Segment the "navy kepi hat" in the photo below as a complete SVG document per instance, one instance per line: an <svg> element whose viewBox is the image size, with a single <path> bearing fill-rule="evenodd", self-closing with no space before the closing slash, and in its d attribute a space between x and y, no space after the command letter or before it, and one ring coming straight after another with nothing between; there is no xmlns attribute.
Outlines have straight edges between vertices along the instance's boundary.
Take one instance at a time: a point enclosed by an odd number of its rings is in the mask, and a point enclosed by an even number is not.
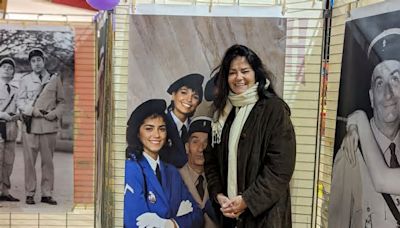
<svg viewBox="0 0 400 228"><path fill-rule="evenodd" d="M168 93L171 94L174 92L175 92L181 88L181 87L185 86L195 91L199 96L200 102L202 101L203 95L203 89L202 85L204 78L205 77L199 74L190 74L180 78L171 84L167 90Z"/></svg>
<svg viewBox="0 0 400 228"><path fill-rule="evenodd" d="M193 118L191 121L189 128L188 136L190 137L192 133L197 132L202 132L206 133L210 135L211 133L211 125L212 119L208 117L204 116L200 116Z"/></svg>
<svg viewBox="0 0 400 228"><path fill-rule="evenodd" d="M29 61L30 61L32 57L37 56L42 57L40 58L44 59L44 53L41 49L37 48L33 48L29 53L28 57Z"/></svg>
<svg viewBox="0 0 400 228"><path fill-rule="evenodd" d="M131 114L129 119L127 123L128 127L127 126L126 138L128 145L134 145L135 143L135 139L137 139L138 130L140 126L141 123L148 117L154 114L158 115L163 116L165 115L166 103L164 100L160 99L152 99L144 102L137 107Z"/></svg>

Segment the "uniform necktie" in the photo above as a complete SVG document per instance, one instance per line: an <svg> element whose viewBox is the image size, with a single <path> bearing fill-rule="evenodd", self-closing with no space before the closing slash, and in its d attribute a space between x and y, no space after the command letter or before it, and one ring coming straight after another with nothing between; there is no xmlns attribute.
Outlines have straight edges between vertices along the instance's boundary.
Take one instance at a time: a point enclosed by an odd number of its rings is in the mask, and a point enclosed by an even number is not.
<svg viewBox="0 0 400 228"><path fill-rule="evenodd" d="M204 195L204 189L203 185L204 177L201 175L199 175L198 180L197 178L198 182L196 186L196 188L199 194L201 199L203 199Z"/></svg>
<svg viewBox="0 0 400 228"><path fill-rule="evenodd" d="M41 82L42 80L42 75L40 73L39 78Z"/></svg>
<svg viewBox="0 0 400 228"><path fill-rule="evenodd" d="M6 84L8 93L10 93L11 89L9 84Z"/></svg>
<svg viewBox="0 0 400 228"><path fill-rule="evenodd" d="M399 161L398 163L397 157L395 153L395 151L396 145L393 143L392 142L389 146L390 154L391 152L390 164L390 168L399 168L400 166Z"/></svg>
<svg viewBox="0 0 400 228"><path fill-rule="evenodd" d="M184 145L186 143L187 139L187 133L188 135L187 129L185 125L184 124L181 128L181 139Z"/></svg>
<svg viewBox="0 0 400 228"><path fill-rule="evenodd" d="M161 186L162 184L162 179L160 169L158 164L157 163L156 170L156 175L158 180L160 184Z"/></svg>

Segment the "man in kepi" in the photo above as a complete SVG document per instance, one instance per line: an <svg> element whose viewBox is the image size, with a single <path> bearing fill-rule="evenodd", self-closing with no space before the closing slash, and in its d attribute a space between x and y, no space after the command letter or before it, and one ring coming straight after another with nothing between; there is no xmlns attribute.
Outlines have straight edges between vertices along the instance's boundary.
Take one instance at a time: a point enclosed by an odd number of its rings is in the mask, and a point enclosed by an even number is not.
<svg viewBox="0 0 400 228"><path fill-rule="evenodd" d="M35 165L38 153L41 155L41 172L42 176L41 185L41 193L42 195L41 202L53 205L58 204L52 197L54 185L54 174L53 155L56 143L56 137L60 120L65 102L64 96L64 92L61 79L57 74L50 74L45 67L45 57L43 51L35 48L29 52L29 60L32 70L32 72L24 76L21 80L20 88L18 93L17 106L23 116L24 121L23 134L23 146L25 170L25 182L26 204L35 204L34 195L35 197L37 181L36 178Z"/></svg>
<svg viewBox="0 0 400 228"><path fill-rule="evenodd" d="M186 152L188 156L188 161L179 171L185 183L193 197L203 212L205 224L204 228L213 228L218 227L216 215L209 198L207 187L207 182L204 173L204 161L205 161L203 153L210 144L211 126L211 121L210 117L200 116L193 119L189 127L188 140L185 144Z"/></svg>
<svg viewBox="0 0 400 228"><path fill-rule="evenodd" d="M329 210L329 227L399 227L400 219L398 215L400 207L400 196L396 194L389 194L383 189L382 193L377 192L377 186L374 186L374 177L376 172L372 171L373 163L378 164L379 159L385 160L383 168L390 169L400 169L400 130L400 57L399 50L400 28L391 28L376 36L370 43L367 56L369 63L373 67L369 92L370 103L374 113L368 124L367 116L364 126L367 125L371 133L368 137L364 137L367 130L359 127L358 133L360 138L361 146L356 148L354 165L347 157L345 148L349 147L346 137L342 142L342 147L338 152L334 161ZM363 146L365 142L377 142L377 150L369 151L370 146ZM380 179L387 182L398 183L398 179L393 179L386 175L381 175ZM369 164L367 158L371 152L378 156ZM348 125L352 126L354 116L350 115ZM347 131L351 131L350 126Z"/></svg>
<svg viewBox="0 0 400 228"><path fill-rule="evenodd" d="M13 59L8 57L0 59L0 189L1 193L0 197L0 201L8 201L15 202L20 200L11 195L9 192L11 184L10 179L11 173L12 173L15 156L15 142L18 130L16 121L19 117L16 111L16 97L17 87L10 83L13 78L15 71L15 63Z"/></svg>

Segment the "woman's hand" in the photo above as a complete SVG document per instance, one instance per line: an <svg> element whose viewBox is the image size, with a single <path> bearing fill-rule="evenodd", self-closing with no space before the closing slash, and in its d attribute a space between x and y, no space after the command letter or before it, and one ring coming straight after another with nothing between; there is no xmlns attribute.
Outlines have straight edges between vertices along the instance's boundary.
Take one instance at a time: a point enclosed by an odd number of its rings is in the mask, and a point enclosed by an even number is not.
<svg viewBox="0 0 400 228"><path fill-rule="evenodd" d="M356 154L358 146L359 137L357 125L352 124L347 127L348 128L345 136L342 142L341 149L343 152L347 161L351 164L351 166L355 167L356 163Z"/></svg>
<svg viewBox="0 0 400 228"><path fill-rule="evenodd" d="M225 217L234 218L232 213L230 211L231 202L229 198L223 194L222 193L218 193L220 194L217 194L216 198L221 207L220 209L223 214Z"/></svg>
<svg viewBox="0 0 400 228"><path fill-rule="evenodd" d="M228 217L229 218L238 218L244 211L247 207L247 205L243 199L241 195L233 197L234 198L230 199L222 194L217 194L217 199L221 206L221 209L220 209L224 216Z"/></svg>
<svg viewBox="0 0 400 228"><path fill-rule="evenodd" d="M347 130L346 134L342 142L341 149L344 153L347 161L354 167L356 164L356 154L360 137L359 136L358 128L360 124L369 124L368 119L368 118L365 112L361 110L356 110L348 116L347 121L347 127L346 125Z"/></svg>
<svg viewBox="0 0 400 228"><path fill-rule="evenodd" d="M216 198L221 207L223 207L225 205L229 205L230 201L229 198L224 195L225 194L220 193L218 194L217 194Z"/></svg>
<svg viewBox="0 0 400 228"><path fill-rule="evenodd" d="M236 218L240 216L245 210L247 208L247 204L246 203L241 195L239 195L237 196L232 198L231 201L231 207Z"/></svg>

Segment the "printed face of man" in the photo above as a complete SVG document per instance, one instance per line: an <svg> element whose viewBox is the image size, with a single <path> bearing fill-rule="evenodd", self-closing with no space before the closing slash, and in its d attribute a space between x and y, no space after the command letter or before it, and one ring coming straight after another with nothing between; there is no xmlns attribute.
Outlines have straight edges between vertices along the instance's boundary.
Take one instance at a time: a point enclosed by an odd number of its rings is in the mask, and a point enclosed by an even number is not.
<svg viewBox="0 0 400 228"><path fill-rule="evenodd" d="M182 116L186 116L189 114L194 112L199 104L200 98L199 100L199 95L193 90L185 86L183 86L175 92L172 93L172 98L174 102L174 109L173 111L175 115L179 118Z"/></svg>
<svg viewBox="0 0 400 228"><path fill-rule="evenodd" d="M7 63L3 63L0 67L0 77L5 78L9 78L13 77L14 72L14 68L11 64Z"/></svg>
<svg viewBox="0 0 400 228"><path fill-rule="evenodd" d="M157 117L150 117L146 118L141 126L140 125L139 132L139 137L140 141L143 145L144 152L148 154L155 159L158 157L158 153L165 143L166 141L167 136L166 125L163 118L159 116Z"/></svg>
<svg viewBox="0 0 400 228"><path fill-rule="evenodd" d="M43 58L39 56L33 56L30 61L31 67L32 69L35 73L39 74L43 71L45 64Z"/></svg>
<svg viewBox="0 0 400 228"><path fill-rule="evenodd" d="M188 141L185 146L186 146L186 150L188 155L188 160L189 164L193 167L203 167L204 165L204 157L203 152L206 148L208 143L208 134L203 132L193 132L190 137Z"/></svg>
<svg viewBox="0 0 400 228"><path fill-rule="evenodd" d="M400 62L395 60L386 60L377 65L374 70L372 75L371 86L369 93L375 121L379 124L381 123L388 124L392 123L395 124L399 124L400 120Z"/></svg>

